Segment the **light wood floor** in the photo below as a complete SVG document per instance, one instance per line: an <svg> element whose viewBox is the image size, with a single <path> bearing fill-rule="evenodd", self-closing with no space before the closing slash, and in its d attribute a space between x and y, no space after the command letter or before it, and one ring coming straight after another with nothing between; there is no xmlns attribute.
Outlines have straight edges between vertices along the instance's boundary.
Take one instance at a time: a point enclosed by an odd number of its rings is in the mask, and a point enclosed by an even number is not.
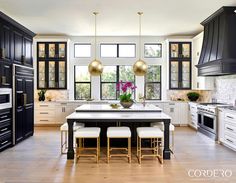
<svg viewBox="0 0 236 183"><path fill-rule="evenodd" d="M137 160L133 154L132 164L128 164L126 159L115 158L111 160L110 164L105 163L105 149L103 149L102 156L100 164L94 163L93 159L82 158L77 165L71 161L67 161L66 155L60 155L60 134L58 128L47 128L39 127L35 129L35 135L14 147L0 153L0 182L15 183L49 183L56 182L99 183L152 183L165 182L169 183L200 182L204 182L208 183L213 182L236 182L236 152L216 143L204 136L187 127L177 127L175 135L175 153L170 161L164 161L164 165L160 165L157 159L150 158L143 160L141 167L137 162ZM220 177L215 179L202 177L196 178L192 178L187 175L190 169L212 170L217 169L231 170L233 174L230 178L224 178Z"/></svg>

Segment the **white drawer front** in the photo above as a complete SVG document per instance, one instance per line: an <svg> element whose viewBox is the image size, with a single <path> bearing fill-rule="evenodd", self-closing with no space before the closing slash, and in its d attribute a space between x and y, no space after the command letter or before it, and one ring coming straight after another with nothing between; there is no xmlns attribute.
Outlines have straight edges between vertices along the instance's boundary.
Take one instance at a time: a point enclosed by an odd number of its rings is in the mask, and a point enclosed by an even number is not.
<svg viewBox="0 0 236 183"><path fill-rule="evenodd" d="M224 137L225 143L227 143L227 144L235 146L236 144L236 139L226 134Z"/></svg>
<svg viewBox="0 0 236 183"><path fill-rule="evenodd" d="M51 110L37 110L35 111L36 117L55 117L55 111Z"/></svg>
<svg viewBox="0 0 236 183"><path fill-rule="evenodd" d="M225 132L227 132L231 133L236 136L236 126L231 125L226 123L225 126Z"/></svg>
<svg viewBox="0 0 236 183"><path fill-rule="evenodd" d="M227 112L226 111L224 118L225 120L231 122L231 123L235 123L236 125L236 114L231 113Z"/></svg>

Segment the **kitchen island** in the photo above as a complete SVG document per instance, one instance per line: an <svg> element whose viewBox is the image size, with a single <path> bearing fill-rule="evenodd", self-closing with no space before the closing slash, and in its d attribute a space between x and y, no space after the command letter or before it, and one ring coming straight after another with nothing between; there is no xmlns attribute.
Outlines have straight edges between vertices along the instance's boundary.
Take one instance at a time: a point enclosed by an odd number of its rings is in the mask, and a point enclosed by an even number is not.
<svg viewBox="0 0 236 183"><path fill-rule="evenodd" d="M117 108L119 109L114 109L109 106L109 104L85 104L75 109L76 111L66 117L69 129L68 134L68 146L67 159L74 159L73 139L73 125L75 121L80 122L84 122L93 126L94 126L100 123L106 123L112 122L119 123L137 123L142 124L140 123L160 122L164 122L164 128L165 126L164 135L164 146L163 155L164 159L170 159L170 154L171 152L169 146L169 125L171 121L171 117L164 113L160 108L153 105L146 105L146 106L135 104L129 109Z"/></svg>

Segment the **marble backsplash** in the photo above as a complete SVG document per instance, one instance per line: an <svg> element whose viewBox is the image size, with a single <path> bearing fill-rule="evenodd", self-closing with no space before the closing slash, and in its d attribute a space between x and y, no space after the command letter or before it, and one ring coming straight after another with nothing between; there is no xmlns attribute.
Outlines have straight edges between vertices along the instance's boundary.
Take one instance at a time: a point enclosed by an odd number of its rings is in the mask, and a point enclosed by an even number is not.
<svg viewBox="0 0 236 183"><path fill-rule="evenodd" d="M210 102L211 100L211 91L201 90L168 90L167 93L167 99L170 100L175 100L182 99L186 101L188 101L187 94L187 93L191 91L192 92L198 92L200 95L200 99L199 97L198 102Z"/></svg>
<svg viewBox="0 0 236 183"><path fill-rule="evenodd" d="M45 96L45 101L49 101L51 98L51 101L62 100L66 100L70 97L68 96L69 94L68 90L47 90ZM38 92L41 90L35 90L35 96L34 94L35 101L38 101Z"/></svg>
<svg viewBox="0 0 236 183"><path fill-rule="evenodd" d="M215 89L216 90L212 91L212 98L218 99L217 100L217 102L222 102L235 105L236 95L236 75L230 75L228 76L222 76L216 77L215 82Z"/></svg>

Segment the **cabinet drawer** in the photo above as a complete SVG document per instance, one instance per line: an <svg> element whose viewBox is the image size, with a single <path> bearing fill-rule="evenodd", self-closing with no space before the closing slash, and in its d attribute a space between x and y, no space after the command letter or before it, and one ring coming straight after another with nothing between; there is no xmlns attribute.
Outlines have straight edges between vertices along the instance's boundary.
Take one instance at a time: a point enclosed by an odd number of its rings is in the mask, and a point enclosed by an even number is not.
<svg viewBox="0 0 236 183"><path fill-rule="evenodd" d="M236 126L231 125L226 123L225 126L225 132L227 132L231 133L236 136Z"/></svg>
<svg viewBox="0 0 236 183"><path fill-rule="evenodd" d="M11 134L12 129L11 128L11 124L9 123L5 123L1 125L3 126L0 127L0 137L4 135L5 134L10 132Z"/></svg>
<svg viewBox="0 0 236 183"><path fill-rule="evenodd" d="M35 121L35 123L40 124L48 124L55 123L54 120L55 122L55 118L39 117L41 118L36 118Z"/></svg>
<svg viewBox="0 0 236 183"><path fill-rule="evenodd" d="M224 137L225 143L227 143L227 144L236 146L236 138L234 138L226 134Z"/></svg>
<svg viewBox="0 0 236 183"><path fill-rule="evenodd" d="M6 134L0 137L0 150L1 150L8 146L12 144L11 133L6 133Z"/></svg>
<svg viewBox="0 0 236 183"><path fill-rule="evenodd" d="M9 109L5 110L1 110L0 113L0 124L1 122L2 121L3 121L7 119L10 119L11 117L11 110Z"/></svg>
<svg viewBox="0 0 236 183"><path fill-rule="evenodd" d="M35 116L40 118L41 117L54 117L55 115L55 111L49 110L36 110L35 114L37 115Z"/></svg>
<svg viewBox="0 0 236 183"><path fill-rule="evenodd" d="M231 122L231 123L235 123L236 125L236 114L231 113L227 112L226 111L224 118L225 120Z"/></svg>

